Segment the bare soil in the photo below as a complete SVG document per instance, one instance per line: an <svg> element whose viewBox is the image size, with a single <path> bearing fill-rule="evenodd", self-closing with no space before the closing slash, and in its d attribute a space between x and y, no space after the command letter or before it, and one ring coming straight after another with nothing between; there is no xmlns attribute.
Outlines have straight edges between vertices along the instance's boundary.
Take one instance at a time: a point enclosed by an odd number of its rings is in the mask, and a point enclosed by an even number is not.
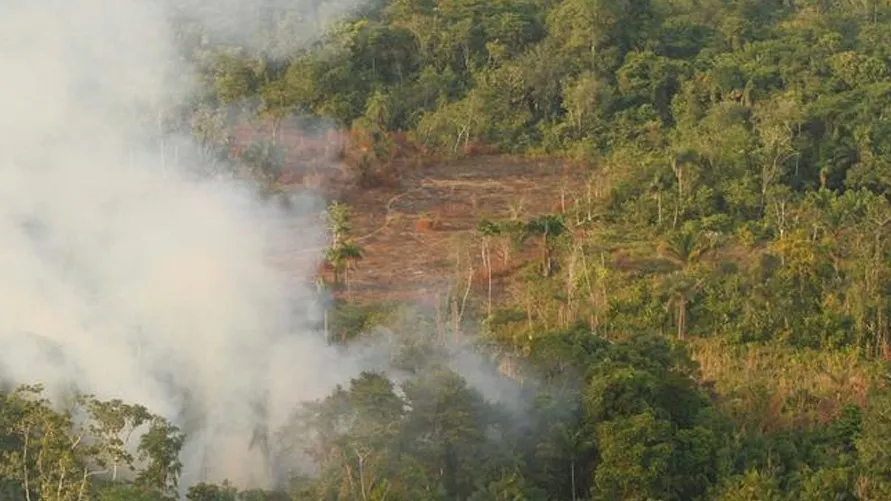
<svg viewBox="0 0 891 501"><path fill-rule="evenodd" d="M338 198L350 205L353 215L354 237L364 249L364 257L351 273L349 296L357 301L374 301L396 299L428 300L451 285L466 282L472 267L477 282L483 277L477 223L484 218L495 220L524 219L561 210L562 200L570 201L584 186L585 172L568 168L557 160L535 160L505 156L489 156L472 158L413 169L400 165L399 187L363 188L355 186L342 190ZM514 256L514 261L535 256L531 242L529 249Z"/></svg>

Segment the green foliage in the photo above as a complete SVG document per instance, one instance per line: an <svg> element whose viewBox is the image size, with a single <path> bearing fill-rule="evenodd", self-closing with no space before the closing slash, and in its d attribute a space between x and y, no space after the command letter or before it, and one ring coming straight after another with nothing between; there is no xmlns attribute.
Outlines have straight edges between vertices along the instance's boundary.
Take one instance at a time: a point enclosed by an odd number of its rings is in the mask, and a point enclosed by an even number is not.
<svg viewBox="0 0 891 501"><path fill-rule="evenodd" d="M716 499L719 501L779 501L781 497L780 491L777 485L776 480L757 471L751 470L732 481L722 490Z"/></svg>
<svg viewBox="0 0 891 501"><path fill-rule="evenodd" d="M25 498L52 501L79 501L92 498L94 494L101 500L132 499L151 501L167 501L175 491L181 466L178 456L184 439L177 429L164 419L150 414L142 406L126 404L117 400L100 401L86 395L79 395L74 400L74 408L57 411L43 395L41 386L21 386L8 393L0 394L0 486L14 500ZM119 470L136 473L136 485L105 485L100 479L107 478L113 482ZM144 424L148 424L148 429L142 431L137 443L138 459L129 454L128 438ZM74 420L74 414L86 418Z"/></svg>
<svg viewBox="0 0 891 501"><path fill-rule="evenodd" d="M186 495L187 501L237 501L237 489L226 485L217 485L204 483L200 483L190 487Z"/></svg>
<svg viewBox="0 0 891 501"><path fill-rule="evenodd" d="M326 220L331 237L331 242L325 253L325 259L334 271L334 277L335 285L340 285L342 278L349 293L349 272L363 256L363 249L351 239L351 216L348 206L339 202L333 202L329 207L325 215Z"/></svg>
<svg viewBox="0 0 891 501"><path fill-rule="evenodd" d="M202 40L201 26L180 26L184 56L197 63L200 91L189 107L171 114L158 128L189 128L211 164L224 159L230 147L227 125L260 117L272 123L272 137L248 145L240 159L259 179L274 185L287 165L278 130L290 114L311 114L360 131L371 144L366 157L386 161L397 132L410 132L431 154L466 155L483 145L504 152L562 155L588 167L592 189L576 191L565 213L480 222L477 228L488 278L485 341L522 383L522 420L484 396L443 361L449 358L430 341L443 319L339 303L327 318L332 337L345 344L383 322L415 334L400 339L393 365L406 372L398 379L367 372L318 402L307 403L281 433L281 441L310 454L320 473L295 484L292 498L339 500L581 500L881 500L891 498L890 399L880 377L891 354L891 124L891 9L881 3L625 0L489 1L395 0L372 5L332 25L320 40L280 59ZM76 405L87 421L51 406L36 387L22 387L0 398L0 499L51 501L166 500L178 490L183 432L137 404L80 397ZM332 238L325 257L339 286L365 253L353 237L348 206L333 203L325 216ZM537 269L529 266L493 294L492 247L507 242L538 252ZM189 501L277 499L276 493L242 492L229 484L186 486ZM285 46L302 31L301 20L284 17L268 25L268 48ZM118 478L117 469L134 471L132 484Z"/></svg>
<svg viewBox="0 0 891 501"><path fill-rule="evenodd" d="M120 483L114 483L106 485L102 485L97 488L97 501L173 501L175 497L166 496L156 491L137 486Z"/></svg>

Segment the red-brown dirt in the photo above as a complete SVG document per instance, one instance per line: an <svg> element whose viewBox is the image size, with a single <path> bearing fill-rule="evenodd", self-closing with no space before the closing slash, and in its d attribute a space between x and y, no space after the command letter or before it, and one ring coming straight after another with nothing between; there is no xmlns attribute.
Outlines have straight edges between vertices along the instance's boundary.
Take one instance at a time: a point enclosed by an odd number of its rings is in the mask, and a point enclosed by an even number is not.
<svg viewBox="0 0 891 501"><path fill-rule="evenodd" d="M484 153L449 162L436 161L403 135L396 134L390 139L394 149L382 165L379 161L375 168L388 177L387 182L368 187L358 181L356 165L363 152L371 148L363 131L309 134L283 126L277 131L277 144L284 149L286 167L279 182L284 185L311 187L327 198L347 202L353 213L353 237L363 247L364 257L350 274L351 298L361 301L400 299L429 300L432 295L441 294L451 285L458 285L463 292L469 277L478 289L485 289L488 279L482 264L480 240L476 228L481 218L495 220L524 219L559 211L584 190L585 168L555 160L540 160L502 155L484 155L490 150L475 144L467 154ZM536 242L529 242L524 250L510 253L510 262L503 262L498 244L492 243L493 284L496 295L520 263L537 256ZM251 141L271 138L270 123L257 123L233 128L230 134L233 157ZM330 281L332 270L320 265L318 272ZM321 258L323 249L309 249Z"/></svg>
<svg viewBox="0 0 891 501"><path fill-rule="evenodd" d="M400 187L371 189L351 188L338 197L350 206L353 214L355 238L364 249L365 256L351 276L351 291L355 300L377 300L424 296L459 282L466 284L470 267L474 268L474 282L483 288L488 281L483 270L477 225L480 219L505 220L513 218L525 219L550 212L563 188L570 194L580 190L585 174L579 170L566 170L559 161L540 161L502 156L485 156L465 159L413 170L403 169ZM527 251L514 253L512 265L504 266L494 243L492 252L493 280L497 287L517 263L536 255L534 242L529 242Z"/></svg>

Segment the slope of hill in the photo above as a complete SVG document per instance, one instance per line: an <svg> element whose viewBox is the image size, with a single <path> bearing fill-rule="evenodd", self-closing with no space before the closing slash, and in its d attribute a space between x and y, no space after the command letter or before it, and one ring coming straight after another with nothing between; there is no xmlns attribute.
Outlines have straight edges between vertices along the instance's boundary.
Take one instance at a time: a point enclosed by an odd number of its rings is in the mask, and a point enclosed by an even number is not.
<svg viewBox="0 0 891 501"><path fill-rule="evenodd" d="M397 0L373 2L329 27L319 39L280 56L307 18L278 0L253 2L256 36L234 42L191 20L179 20L173 32L200 81L195 98L168 112L177 133L192 132L208 158L227 158L270 193L310 187L353 221L348 232L332 223L330 248L295 230L277 258L286 274L302 272L308 255L328 264L318 270L332 296L320 329L346 366L353 352L371 351L372 368L316 401L302 402L283 426L263 436L270 468L283 479L275 492L241 492L227 484L187 486L189 501L288 499L404 501L588 500L741 501L891 500L891 390L887 386L891 341L891 10L885 2L721 0ZM103 501L126 499L167 500L178 477L179 430L139 408L84 399L79 415L90 417L98 448L72 450L68 443L81 444L72 415L56 412L27 388L0 395L0 498L68 501L94 494ZM120 449L121 417L150 420L154 426L137 483L81 476L80 465L130 460ZM234 409L244 410L250 402L225 402Z"/></svg>

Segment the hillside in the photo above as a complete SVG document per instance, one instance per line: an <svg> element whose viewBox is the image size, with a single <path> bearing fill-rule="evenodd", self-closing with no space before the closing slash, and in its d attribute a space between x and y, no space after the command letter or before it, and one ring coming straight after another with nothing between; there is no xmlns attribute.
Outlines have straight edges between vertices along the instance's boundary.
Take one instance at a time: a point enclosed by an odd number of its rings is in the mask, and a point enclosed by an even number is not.
<svg viewBox="0 0 891 501"><path fill-rule="evenodd" d="M475 158L456 163L445 163L404 171L398 187L389 189L358 189L344 193L341 197L356 214L354 231L366 254L351 278L351 298L378 301L396 298L411 300L414 294L422 295L451 284L456 278L455 259L470 260L469 265L478 269L483 266L476 251L477 223L484 218L496 220L521 219L546 214L559 207L561 189L570 201L584 183L583 173L564 169L559 161L538 161L498 156Z"/></svg>
<svg viewBox="0 0 891 501"><path fill-rule="evenodd" d="M306 188L329 205L311 225L289 220L274 270L318 286L287 305L253 236L262 224L203 191L185 206L167 190L150 193L173 207L151 235L180 230L158 248L142 236L117 247L182 275L167 279L161 308L146 308L154 280L140 294L82 292L87 312L79 324L103 327L93 302L103 299L162 317L124 315L121 324L144 340L188 340L191 351L159 350L157 363L180 360L187 369L162 375L159 388L174 387L167 415L119 400L72 399L67 414L43 399L40 387L0 392L0 499L16 501L168 501L179 496L191 501L584 501L883 501L891 498L891 371L891 6L878 2L722 0L391 0L368 2L309 38L306 23L325 6L262 0L247 7L243 21L257 32L220 36L213 20L187 10L169 12L177 63L189 66L197 88L184 99L125 110L148 124L145 141L167 162L167 136L189 136L199 147L196 162L209 172L248 180L266 202ZM222 423L251 436L224 435L225 450L206 459L238 474L260 471L263 490L195 474L194 457L208 423ZM51 283L68 293L67 267L25 276L20 289ZM134 367L111 356L86 363L106 382ZM125 265L93 256L86 261L128 286L137 274ZM44 144L46 132L34 127L25 145ZM325 221L325 243L304 232ZM194 375L211 377L213 383L188 387ZM49 213L65 224L78 220L60 210ZM71 207L94 207L87 193ZM139 206L140 224L157 213ZM304 268L313 259L320 264L311 278ZM46 67L65 67L53 52ZM33 262L25 253L10 271ZM107 107L122 115L113 92ZM44 311L68 311L60 300ZM122 96L132 85L115 81ZM56 198L39 191L48 207Z"/></svg>

